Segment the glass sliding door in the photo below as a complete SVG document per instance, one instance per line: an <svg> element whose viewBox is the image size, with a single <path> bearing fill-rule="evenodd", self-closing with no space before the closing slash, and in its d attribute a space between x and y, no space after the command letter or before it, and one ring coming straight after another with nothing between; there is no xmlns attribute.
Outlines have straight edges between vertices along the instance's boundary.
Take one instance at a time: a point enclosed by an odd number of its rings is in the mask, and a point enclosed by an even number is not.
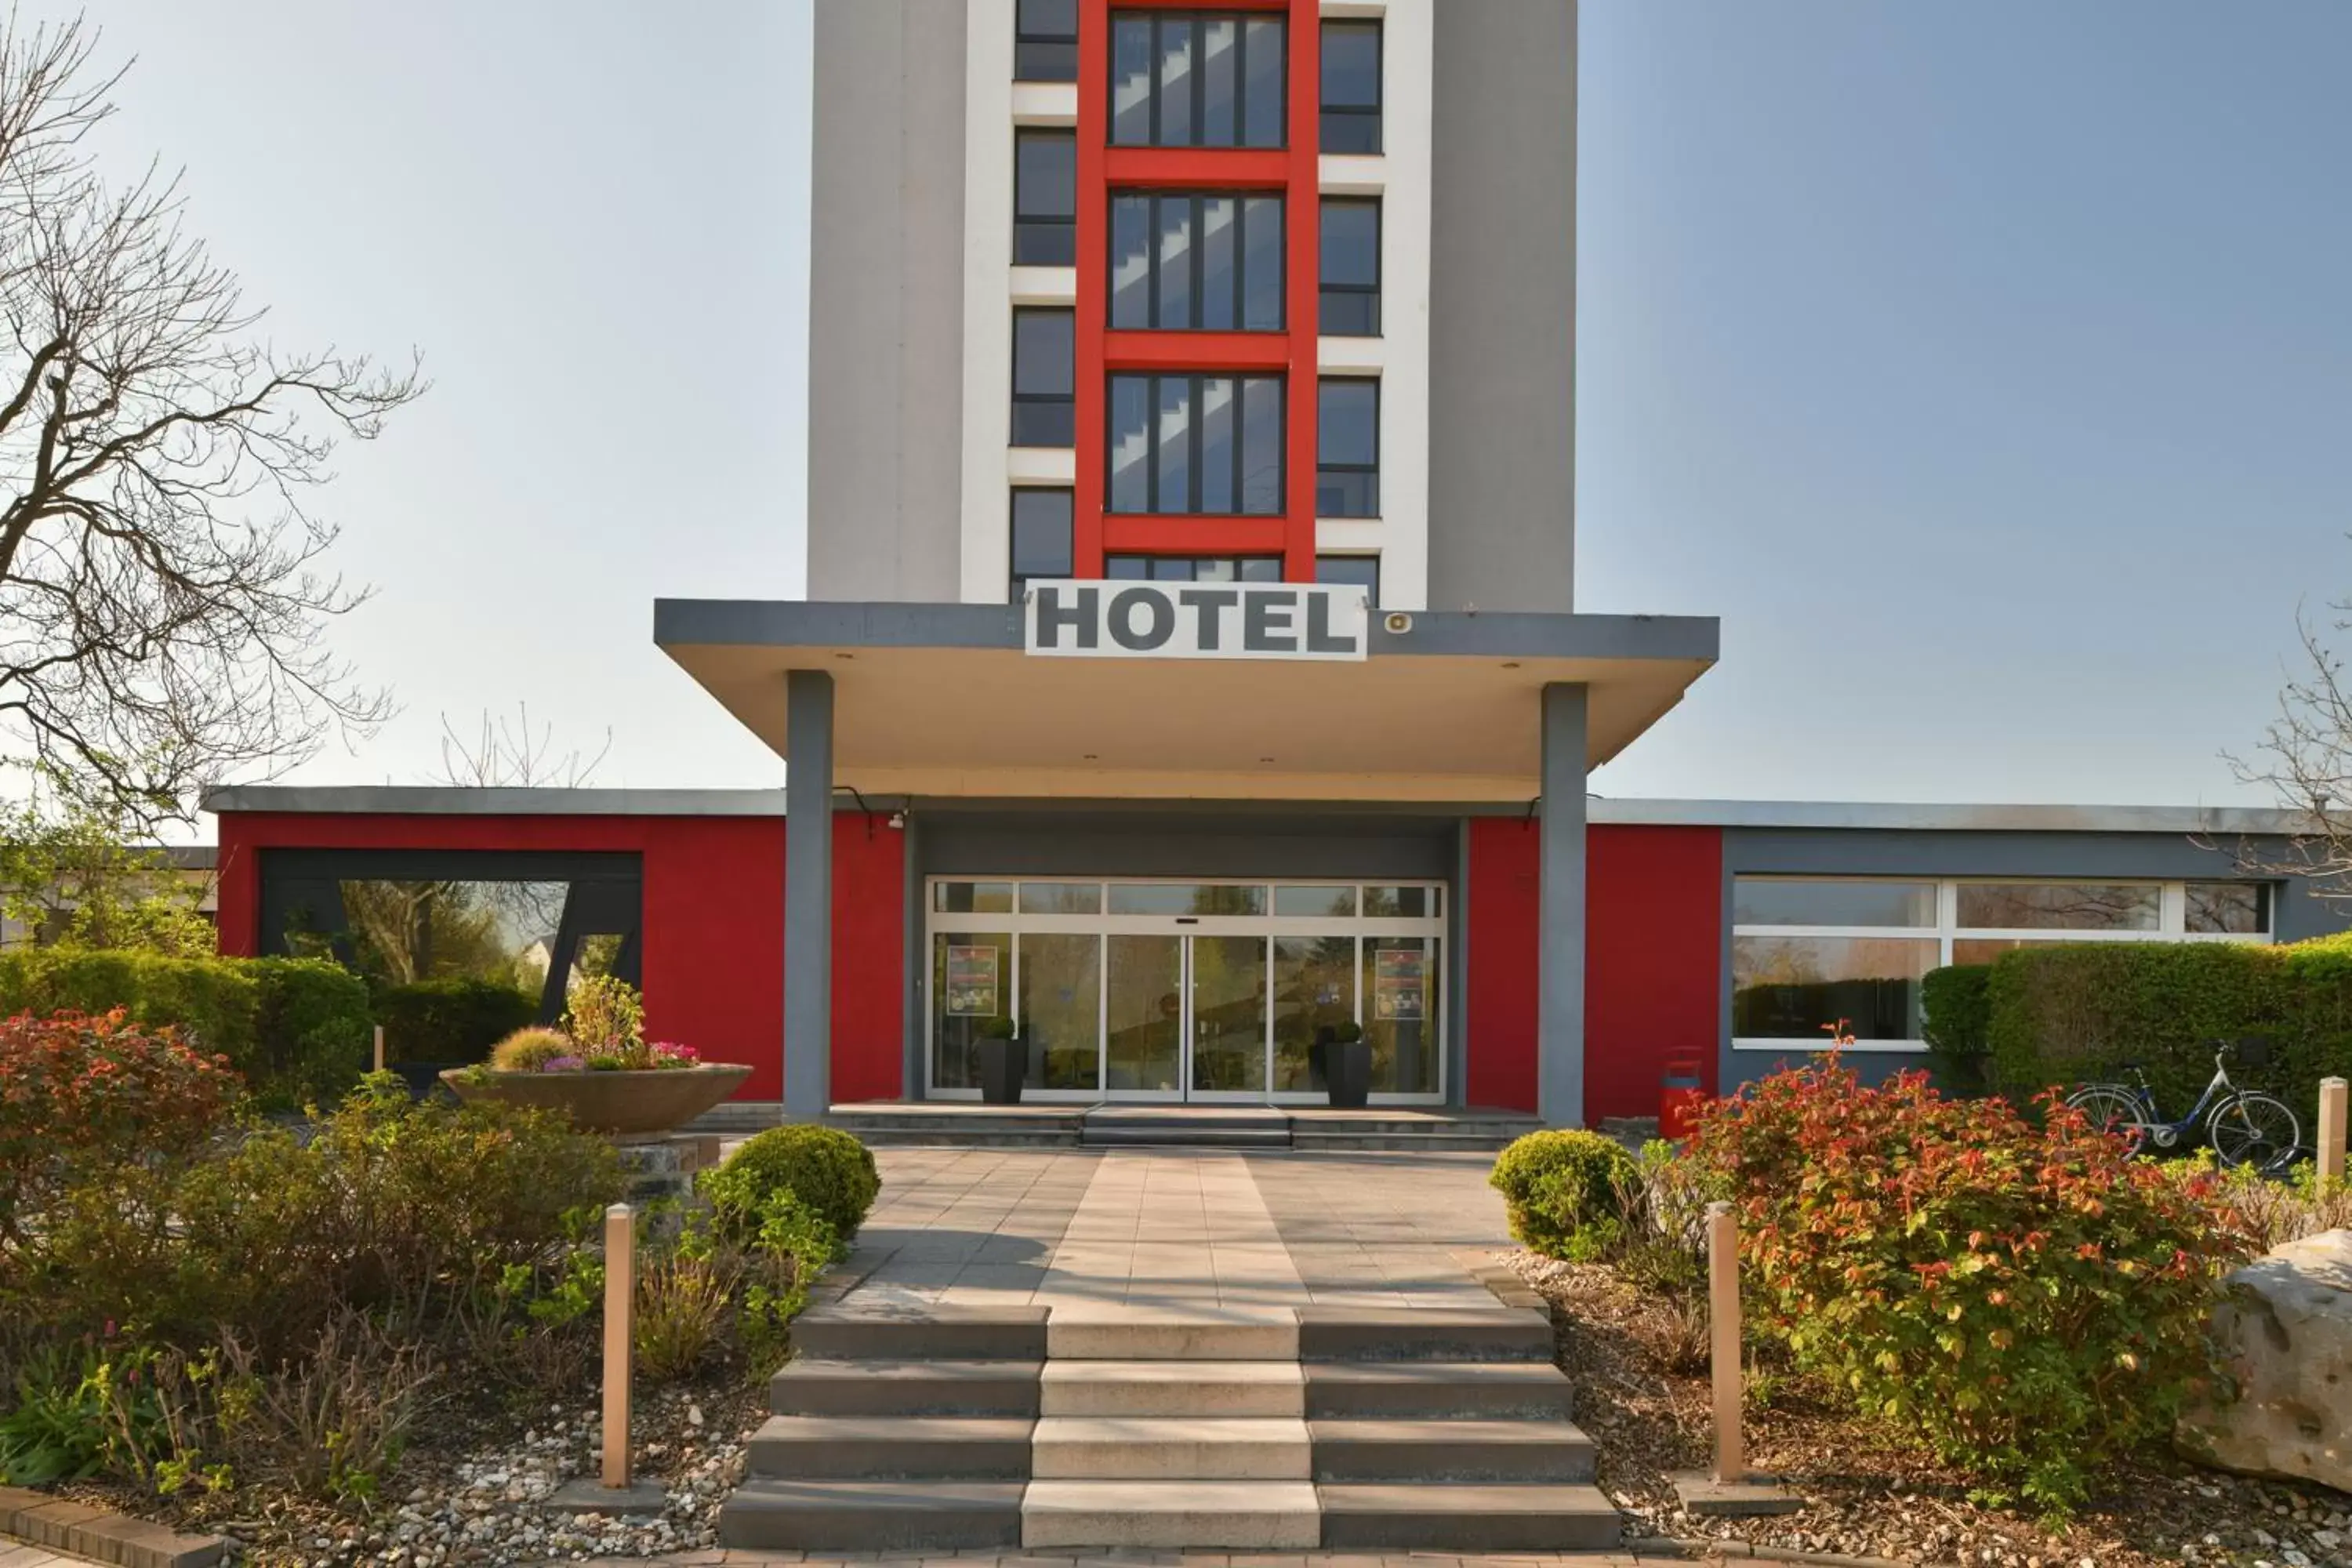
<svg viewBox="0 0 2352 1568"><path fill-rule="evenodd" d="M1100 937L1093 934L1025 933L1020 937L1019 991L1019 1036L1029 1047L1028 1083L1046 1090L1093 1090L1100 1089L1101 994Z"/></svg>
<svg viewBox="0 0 2352 1568"><path fill-rule="evenodd" d="M1188 1098L1239 1096L1255 1100L1265 1097L1268 1013L1265 938L1254 936L1198 936L1189 938L1189 1037L1192 1047Z"/></svg>
<svg viewBox="0 0 2352 1568"><path fill-rule="evenodd" d="M1108 955L1105 1018L1105 1089L1114 1095L1127 1098L1181 1099L1183 1086L1184 1027L1183 1021L1184 939L1177 935L1112 934L1106 938Z"/></svg>

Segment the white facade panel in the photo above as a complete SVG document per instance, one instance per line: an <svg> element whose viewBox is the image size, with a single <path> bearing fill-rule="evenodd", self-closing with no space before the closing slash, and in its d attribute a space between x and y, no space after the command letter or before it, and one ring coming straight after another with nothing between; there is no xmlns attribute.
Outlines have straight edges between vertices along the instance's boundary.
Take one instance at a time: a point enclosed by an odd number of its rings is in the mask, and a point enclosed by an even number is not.
<svg viewBox="0 0 2352 1568"><path fill-rule="evenodd" d="M1014 122L1013 44L1015 0L967 0L966 111L963 178L965 223L961 444L961 598L967 603L1004 602L1010 576L1010 523L1006 455L1011 420L1013 181L1013 129Z"/></svg>
<svg viewBox="0 0 2352 1568"><path fill-rule="evenodd" d="M1412 610L1428 607L1429 552L1430 325L1433 96L1434 0L1388 0L1383 6L1383 157L1321 159L1320 177L1328 191L1336 174L1342 181L1368 177L1357 165L1381 165L1377 193L1382 197L1381 465L1381 590L1382 607Z"/></svg>

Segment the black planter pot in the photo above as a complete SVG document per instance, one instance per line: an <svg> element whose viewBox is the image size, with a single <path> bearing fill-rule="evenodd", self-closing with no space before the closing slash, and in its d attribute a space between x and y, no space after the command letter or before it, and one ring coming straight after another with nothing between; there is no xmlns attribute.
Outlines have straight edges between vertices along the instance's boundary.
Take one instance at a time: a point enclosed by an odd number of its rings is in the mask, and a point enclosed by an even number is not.
<svg viewBox="0 0 2352 1568"><path fill-rule="evenodd" d="M985 1103L1008 1105L1020 1103L1028 1054L1026 1043L1009 1038L992 1037L982 1038L978 1045L982 1099Z"/></svg>
<svg viewBox="0 0 2352 1568"><path fill-rule="evenodd" d="M1361 1109L1367 1105L1370 1083L1370 1042L1360 1039L1332 1042L1324 1047L1328 1101L1335 1108Z"/></svg>
<svg viewBox="0 0 2352 1568"><path fill-rule="evenodd" d="M420 1101L434 1094L449 1099L447 1090L439 1075L445 1069L464 1065L459 1063L399 1061L389 1064L389 1068L404 1080L413 1100Z"/></svg>

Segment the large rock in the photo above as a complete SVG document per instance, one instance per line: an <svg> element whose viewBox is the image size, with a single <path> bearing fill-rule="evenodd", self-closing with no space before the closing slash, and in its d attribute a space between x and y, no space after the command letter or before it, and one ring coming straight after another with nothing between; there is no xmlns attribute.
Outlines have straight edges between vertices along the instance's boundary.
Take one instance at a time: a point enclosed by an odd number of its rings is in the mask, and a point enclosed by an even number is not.
<svg viewBox="0 0 2352 1568"><path fill-rule="evenodd" d="M2244 1473L2316 1482L2352 1492L2352 1229L2337 1229L2284 1245L2229 1277L2229 1294L2214 1313L2213 1331L2235 1389L2183 1416L2179 1434L2182 1447L2200 1460Z"/></svg>

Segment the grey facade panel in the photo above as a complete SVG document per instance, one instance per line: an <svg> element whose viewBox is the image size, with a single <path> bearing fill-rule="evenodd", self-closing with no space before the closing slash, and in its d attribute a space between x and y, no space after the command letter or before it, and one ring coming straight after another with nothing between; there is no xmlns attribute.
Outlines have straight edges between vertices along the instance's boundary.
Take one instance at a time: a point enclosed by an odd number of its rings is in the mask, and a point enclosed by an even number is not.
<svg viewBox="0 0 2352 1568"><path fill-rule="evenodd" d="M812 193L808 538L808 593L813 599L953 601L960 595L965 0L817 0L814 9L814 89Z"/></svg>
<svg viewBox="0 0 2352 1568"><path fill-rule="evenodd" d="M1442 816L1335 818L1271 817L1225 812L1086 814L1063 812L1006 813L923 812L917 805L923 875L1376 879L1451 880L1455 873L1456 819Z"/></svg>
<svg viewBox="0 0 2352 1568"><path fill-rule="evenodd" d="M1478 0L1434 7L1430 342L1429 607L1435 609L1566 611L1573 604L1576 251L1577 6L1574 0Z"/></svg>
<svg viewBox="0 0 2352 1568"><path fill-rule="evenodd" d="M1586 777L1588 694L1583 686L1561 683L1545 687L1541 708L1541 817L1538 953L1538 1113L1549 1126L1584 1126L1587 860Z"/></svg>
<svg viewBox="0 0 2352 1568"><path fill-rule="evenodd" d="M830 1104L833 847L832 842L833 749L835 691L832 676L820 670L789 673L791 739L794 762L787 776L784 952L783 955L784 1016L783 1103L789 1118L804 1121L824 1115Z"/></svg>

